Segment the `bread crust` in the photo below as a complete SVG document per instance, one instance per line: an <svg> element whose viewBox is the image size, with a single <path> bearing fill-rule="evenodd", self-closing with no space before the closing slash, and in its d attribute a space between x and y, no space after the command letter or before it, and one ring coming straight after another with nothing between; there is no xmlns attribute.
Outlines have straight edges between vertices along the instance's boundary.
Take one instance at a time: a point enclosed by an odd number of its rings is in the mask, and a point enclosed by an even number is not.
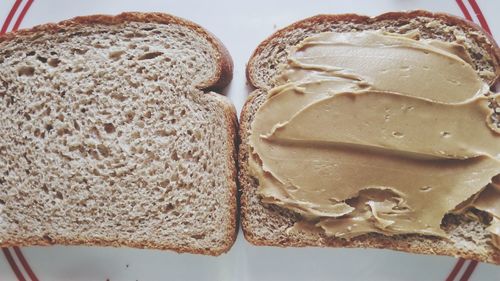
<svg viewBox="0 0 500 281"><path fill-rule="evenodd" d="M495 77L490 81L488 81L490 85L494 85L500 81L500 48L491 35L475 23L453 15L445 13L434 13L422 10L416 10L408 12L389 12L373 17L355 14L326 14L318 15L301 20L277 31L259 44L252 54L247 64L246 71L246 76L251 85L256 88L264 88L251 73L255 70L255 62L258 55L272 43L275 38L283 37L288 31L298 29L325 22L349 22L367 24L371 24L385 20L391 20L398 21L420 17L425 17L438 19L448 24L457 26L477 32L486 37L490 42L482 42L481 46L491 55L495 69Z"/></svg>
<svg viewBox="0 0 500 281"><path fill-rule="evenodd" d="M232 79L233 71L233 61L228 51L221 41L214 35L204 28L197 24L188 20L168 14L159 13L126 12L114 16L110 15L99 15L81 16L55 23L49 23L36 26L28 29L24 29L0 35L0 42L12 40L20 36L27 36L39 33L57 33L69 27L76 27L82 25L102 24L103 25L116 25L128 22L137 22L167 24L175 24L184 26L198 33L213 45L217 52L217 64L215 76L199 85L196 85L197 88L207 90L220 90L229 84Z"/></svg>
<svg viewBox="0 0 500 281"><path fill-rule="evenodd" d="M228 244L229 248L211 249L191 248L168 243L162 244L156 243L153 241L131 241L118 239L116 240L88 239L67 239L63 237L60 238L44 239L37 236L21 240L15 241L11 241L0 244L0 247L21 247L44 246L58 245L71 246L86 246L109 247L127 247L143 249L170 250L179 253L186 253L208 255L213 256L217 256L228 251L232 243Z"/></svg>
<svg viewBox="0 0 500 281"><path fill-rule="evenodd" d="M327 236L321 233L317 233L310 236L304 235L290 235L285 233L285 229L293 224L298 218L292 213L282 209L272 207L254 206L263 203L255 201L255 190L259 184L251 176L247 160L250 154L250 148L247 144L252 121L257 110L263 102L268 85L260 85L252 71L257 71L255 63L259 54L272 43L275 38L284 37L289 31L325 22L333 22L344 21L368 24L383 20L394 20L409 19L417 17L427 17L439 19L449 24L471 29L485 36L490 42L482 42L484 47L490 54L494 63L495 75L493 79L488 82L492 85L498 82L500 77L500 50L493 38L480 27L473 23L452 15L441 13L433 13L419 10L410 12L392 12L373 17L363 16L355 14L327 15L319 15L296 22L278 31L262 42L255 50L249 60L246 70L247 80L257 89L249 95L240 115L239 142L239 173L238 178L240 186L241 223L246 240L255 245L262 246L295 247L344 247L348 248L359 247L381 248L422 254L445 255L466 258L500 265L500 251L492 247L486 252L472 251L468 249L458 249L451 243L439 238L420 235L416 234L391 237L378 234L369 234L357 237L349 241ZM261 210L267 209L262 220L279 221L276 225L280 227L274 229L251 220L252 215L256 211L256 207ZM259 228L267 228L276 237L269 237L258 234Z"/></svg>
<svg viewBox="0 0 500 281"><path fill-rule="evenodd" d="M227 181L229 185L231 194L229 195L231 210L231 222L227 227L226 233L228 233L224 247L214 254L212 252L211 255L219 255L229 250L236 240L238 229L238 219L239 215L238 200L237 201L238 193L237 177L238 171L237 171L238 141L238 122L235 108L229 99L211 91L212 96L220 102L224 114L228 138L227 157L227 162L228 166L233 168L227 171Z"/></svg>

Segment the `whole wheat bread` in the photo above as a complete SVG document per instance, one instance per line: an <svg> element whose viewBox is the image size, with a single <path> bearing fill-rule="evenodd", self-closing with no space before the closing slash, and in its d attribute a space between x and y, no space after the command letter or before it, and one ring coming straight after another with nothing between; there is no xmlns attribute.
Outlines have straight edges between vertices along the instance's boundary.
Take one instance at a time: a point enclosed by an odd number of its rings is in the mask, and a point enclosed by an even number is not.
<svg viewBox="0 0 500 281"><path fill-rule="evenodd" d="M237 208L236 193L235 138L237 125L235 109L228 99L207 89L220 89L229 83L232 73L232 60L219 40L197 24L170 15L157 13L126 13L116 16L100 15L76 18L56 24L48 24L0 36L0 246L75 244L165 249L186 252L217 255L227 251L235 241Z"/></svg>
<svg viewBox="0 0 500 281"><path fill-rule="evenodd" d="M256 89L249 97L242 111L240 119L239 179L241 187L241 205L242 225L246 239L255 245L288 246L302 247L307 246L334 247L363 247L384 248L425 254L449 255L493 263L500 264L500 251L490 244L489 232L485 230L487 224L459 215L446 215L442 226L452 239L448 240L435 237L416 235L399 235L391 237L378 234L371 234L360 236L349 241L327 236L321 232L304 233L286 231L300 219L295 213L276 206L262 204L256 192L258 185L257 180L251 176L248 161L250 148L247 143L252 121L256 112L266 98L266 91L275 86L273 81L279 70L279 65L285 62L290 48L311 35L326 31L345 32L368 30L381 30L397 33L404 33L418 29L421 37L448 41L460 39L472 57L474 66L481 77L492 86L500 77L500 51L491 36L474 24L451 15L421 11L388 13L375 17L362 16L353 14L335 15L320 15L297 22L276 32L258 46L249 60L247 67L247 79Z"/></svg>

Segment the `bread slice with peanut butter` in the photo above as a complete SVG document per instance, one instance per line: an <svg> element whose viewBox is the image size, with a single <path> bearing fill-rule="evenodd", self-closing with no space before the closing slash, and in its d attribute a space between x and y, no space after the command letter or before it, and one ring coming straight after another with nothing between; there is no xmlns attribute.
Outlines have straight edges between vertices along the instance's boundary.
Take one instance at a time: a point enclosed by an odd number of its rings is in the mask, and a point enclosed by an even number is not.
<svg viewBox="0 0 500 281"><path fill-rule="evenodd" d="M498 97L488 89L498 81L500 74L500 50L491 36L474 24L450 15L420 11L382 14L376 17L353 15L321 15L297 22L275 33L258 46L247 65L247 78L256 89L249 97L242 111L240 121L239 178L241 186L241 204L242 224L245 236L252 244L279 246L364 247L385 248L416 253L447 255L500 264L499 221L500 142L498 110Z"/></svg>

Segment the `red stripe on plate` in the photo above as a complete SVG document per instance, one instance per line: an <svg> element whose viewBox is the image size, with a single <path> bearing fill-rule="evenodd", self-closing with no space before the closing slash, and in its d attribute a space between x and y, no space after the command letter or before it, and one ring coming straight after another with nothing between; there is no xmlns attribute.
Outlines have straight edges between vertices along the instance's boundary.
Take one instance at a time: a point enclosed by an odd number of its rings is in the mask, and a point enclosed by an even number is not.
<svg viewBox="0 0 500 281"><path fill-rule="evenodd" d="M456 0L456 2L458 5L460 9L464 15L465 18L470 21L473 21L471 15L464 4L462 0Z"/></svg>
<svg viewBox="0 0 500 281"><path fill-rule="evenodd" d="M22 22L25 16L33 2L33 0L28 0L21 12L19 16L14 25L12 30L14 31L18 30L18 29Z"/></svg>
<svg viewBox="0 0 500 281"><path fill-rule="evenodd" d="M491 33L491 32L486 20L479 6L475 0L469 0L469 2L477 17L483 29L485 29L490 35Z"/></svg>
<svg viewBox="0 0 500 281"><path fill-rule="evenodd" d="M463 258L459 258L461 259L458 259L454 267L446 279L446 281L453 281L458 274L463 265L465 261Z"/></svg>
<svg viewBox="0 0 500 281"><path fill-rule="evenodd" d="M19 281L26 281L26 280L19 269L12 256L8 248L2 248L2 250L6 258L14 273Z"/></svg>
<svg viewBox="0 0 500 281"><path fill-rule="evenodd" d="M460 277L459 281L468 281L473 273L478 264L478 262L476 261L471 261L467 267L461 278Z"/></svg>
<svg viewBox="0 0 500 281"><path fill-rule="evenodd" d="M5 21L2 26L1 31L0 29L0 34L2 34L6 33L11 21L20 5L22 2L22 0L16 0L16 1L12 7Z"/></svg>
<svg viewBox="0 0 500 281"><path fill-rule="evenodd" d="M31 279L33 281L39 281L35 274L32 270L28 262L24 256L20 248L18 247L13 247L14 250L18 258L25 270L28 275Z"/></svg>

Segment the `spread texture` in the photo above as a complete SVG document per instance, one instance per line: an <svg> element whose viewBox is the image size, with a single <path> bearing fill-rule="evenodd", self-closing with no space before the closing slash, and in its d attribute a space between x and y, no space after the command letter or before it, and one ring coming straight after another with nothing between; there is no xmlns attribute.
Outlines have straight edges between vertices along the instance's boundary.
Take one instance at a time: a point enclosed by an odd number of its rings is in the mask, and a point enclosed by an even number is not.
<svg viewBox="0 0 500 281"><path fill-rule="evenodd" d="M249 164L253 175L259 180L258 192L263 202L283 207L300 214L304 219L293 227L307 231L311 225L328 235L347 239L372 232L388 235L403 234L424 234L446 238L447 234L441 227L441 221L448 212L464 212L474 208L488 213L492 244L499 248L500 226L500 181L497 176L500 172L500 132L497 115L491 108L492 100L499 97L492 94L470 63L471 58L461 45L437 40L418 40L418 34L399 35L366 31L354 33L323 33L305 39L293 49L276 80L278 86L270 90L266 100L259 109L252 124L249 141L252 151Z"/></svg>

